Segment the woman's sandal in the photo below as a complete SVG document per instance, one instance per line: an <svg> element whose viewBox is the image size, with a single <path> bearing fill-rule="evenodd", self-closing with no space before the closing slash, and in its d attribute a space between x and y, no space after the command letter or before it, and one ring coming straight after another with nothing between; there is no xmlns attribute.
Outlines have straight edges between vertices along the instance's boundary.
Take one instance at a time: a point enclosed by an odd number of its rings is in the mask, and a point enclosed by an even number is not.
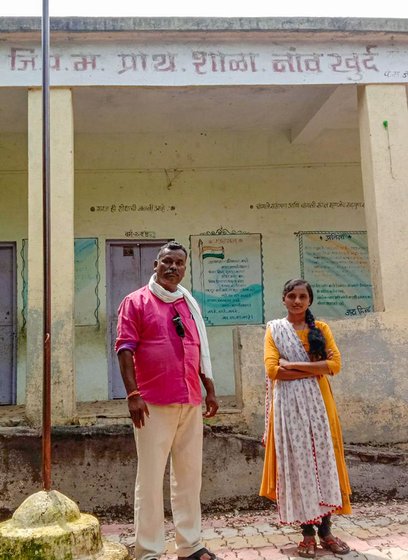
<svg viewBox="0 0 408 560"><path fill-rule="evenodd" d="M301 542L298 545L297 549L298 555L304 558L316 558L316 551L317 545L315 537L311 536L305 536Z"/></svg>
<svg viewBox="0 0 408 560"><path fill-rule="evenodd" d="M350 552L350 547L345 542L338 538L333 536L332 534L327 537L320 537L320 544L323 549L329 550L334 553L342 555Z"/></svg>

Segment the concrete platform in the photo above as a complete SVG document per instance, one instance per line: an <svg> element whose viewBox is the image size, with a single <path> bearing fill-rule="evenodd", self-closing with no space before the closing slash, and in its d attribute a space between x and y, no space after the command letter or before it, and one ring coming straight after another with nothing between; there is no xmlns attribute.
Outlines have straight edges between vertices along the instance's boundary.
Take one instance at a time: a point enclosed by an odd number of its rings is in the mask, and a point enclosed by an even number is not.
<svg viewBox="0 0 408 560"><path fill-rule="evenodd" d="M93 425L60 427L52 429L52 487L75 500L82 512L119 518L129 517L133 510L134 486L137 463L133 433L130 423L121 424L113 409L100 404L88 413L98 419ZM232 431L225 423L219 425L205 426L202 500L203 512L264 508L266 504L258 495L263 465L264 451L260 439ZM39 432L24 425L0 427L0 520L9 517L27 496L36 492L41 488L41 438ZM365 500L408 499L408 450L395 446L346 445L346 458L355 500ZM166 509L169 510L169 476L167 471L165 479L165 491ZM109 412L113 415L106 419Z"/></svg>

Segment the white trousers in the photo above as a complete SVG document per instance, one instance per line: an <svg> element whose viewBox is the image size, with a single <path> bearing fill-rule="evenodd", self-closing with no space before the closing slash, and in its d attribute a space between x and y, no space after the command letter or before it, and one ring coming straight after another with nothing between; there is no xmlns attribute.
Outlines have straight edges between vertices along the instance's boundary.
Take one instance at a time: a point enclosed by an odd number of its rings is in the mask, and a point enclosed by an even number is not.
<svg viewBox="0 0 408 560"><path fill-rule="evenodd" d="M176 536L176 551L178 556L187 557L203 547L200 542L201 526L201 509L200 498L202 470L203 423L201 406L177 405L159 406L148 404L150 417L145 419L145 426L140 429L134 429L138 459L138 464L135 491L135 527L136 533L135 554L137 560L151 560L160 558L165 548L163 493L163 479L168 456L171 455L170 485L171 489L171 505Z"/></svg>

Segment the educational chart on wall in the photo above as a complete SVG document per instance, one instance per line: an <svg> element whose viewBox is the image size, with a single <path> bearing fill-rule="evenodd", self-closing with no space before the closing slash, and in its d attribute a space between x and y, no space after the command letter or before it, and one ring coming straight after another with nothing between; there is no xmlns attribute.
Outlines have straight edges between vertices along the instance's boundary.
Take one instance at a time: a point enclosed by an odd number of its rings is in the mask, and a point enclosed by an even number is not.
<svg viewBox="0 0 408 560"><path fill-rule="evenodd" d="M95 238L76 238L74 242L75 276L75 326L86 326L99 325L99 308L100 302L98 293L100 276L99 273L99 257L98 240ZM27 318L28 280L28 241L23 239L21 255L22 259L22 269L21 274L23 282L22 296L23 300L23 327L25 327Z"/></svg>
<svg viewBox="0 0 408 560"><path fill-rule="evenodd" d="M363 316L373 310L371 281L366 231L322 231L312 232L298 232L300 256L301 275L310 282L314 290L315 300L313 304L313 308L317 316L338 318Z"/></svg>
<svg viewBox="0 0 408 560"><path fill-rule="evenodd" d="M98 293L99 277L98 256L99 258L98 245L98 240L95 238L78 238L74 240L75 266L75 326L89 326L99 324L98 312L99 306L99 298Z"/></svg>
<svg viewBox="0 0 408 560"><path fill-rule="evenodd" d="M261 234L234 234L230 235L190 235L192 279L193 294L201 308L206 325L211 326L220 326L244 324L262 324L264 319L263 304L263 284Z"/></svg>

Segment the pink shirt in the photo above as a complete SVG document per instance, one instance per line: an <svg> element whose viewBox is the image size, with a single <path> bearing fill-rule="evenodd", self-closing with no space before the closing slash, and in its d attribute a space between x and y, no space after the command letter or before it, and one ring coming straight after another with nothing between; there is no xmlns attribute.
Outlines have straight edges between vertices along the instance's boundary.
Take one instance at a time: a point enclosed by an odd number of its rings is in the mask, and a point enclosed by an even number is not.
<svg viewBox="0 0 408 560"><path fill-rule="evenodd" d="M173 303L166 303L158 298L146 286L124 297L118 311L117 338L115 348L117 353L122 349L134 350L133 359L138 387L144 400L149 403L158 405L179 404L200 405L202 400L199 375L200 369L200 341L195 322L183 297ZM177 314L181 317L185 332L185 338L179 336L172 320Z"/></svg>

